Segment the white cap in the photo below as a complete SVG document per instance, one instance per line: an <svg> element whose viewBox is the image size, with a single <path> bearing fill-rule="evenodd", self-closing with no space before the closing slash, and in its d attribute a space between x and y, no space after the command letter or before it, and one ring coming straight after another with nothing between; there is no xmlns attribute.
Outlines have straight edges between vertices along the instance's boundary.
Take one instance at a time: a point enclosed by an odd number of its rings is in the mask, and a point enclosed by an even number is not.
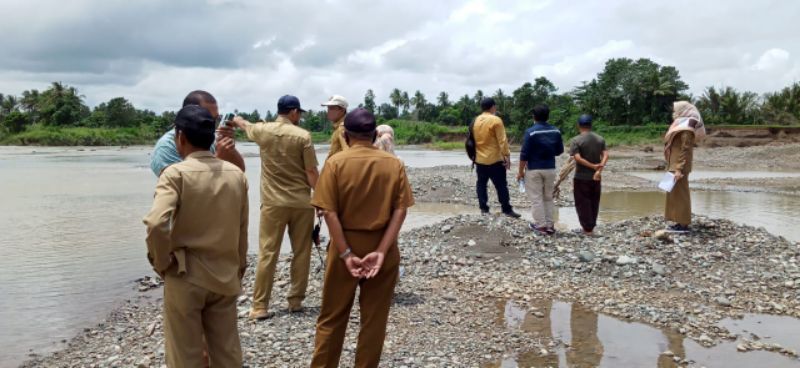
<svg viewBox="0 0 800 368"><path fill-rule="evenodd" d="M322 103L321 106L338 106L347 109L349 105L347 101L343 96L338 95L334 95L329 98L329 101Z"/></svg>

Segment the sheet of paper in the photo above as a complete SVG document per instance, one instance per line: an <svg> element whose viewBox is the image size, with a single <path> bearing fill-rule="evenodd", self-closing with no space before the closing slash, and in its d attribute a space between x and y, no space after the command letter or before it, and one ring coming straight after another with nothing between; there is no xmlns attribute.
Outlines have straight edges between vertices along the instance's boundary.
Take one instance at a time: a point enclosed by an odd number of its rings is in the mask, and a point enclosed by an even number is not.
<svg viewBox="0 0 800 368"><path fill-rule="evenodd" d="M658 184L658 188L666 192L671 192L675 184L675 178L674 174L670 172L666 172Z"/></svg>

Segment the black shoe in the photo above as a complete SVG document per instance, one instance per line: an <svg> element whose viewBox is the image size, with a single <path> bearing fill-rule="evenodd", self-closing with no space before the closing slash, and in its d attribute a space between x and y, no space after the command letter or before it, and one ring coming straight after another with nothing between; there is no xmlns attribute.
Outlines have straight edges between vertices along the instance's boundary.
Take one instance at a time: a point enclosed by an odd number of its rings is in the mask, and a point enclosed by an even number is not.
<svg viewBox="0 0 800 368"><path fill-rule="evenodd" d="M481 215L487 216L485 215L490 215L490 213L489 209L481 209Z"/></svg>
<svg viewBox="0 0 800 368"><path fill-rule="evenodd" d="M666 231L670 233L674 233L685 234L690 232L690 228L687 226L682 225L678 224L675 224L668 227L667 227Z"/></svg>
<svg viewBox="0 0 800 368"><path fill-rule="evenodd" d="M521 216L521 215L517 213L512 210L508 211L504 211L503 214L509 217L514 218L520 218Z"/></svg>
<svg viewBox="0 0 800 368"><path fill-rule="evenodd" d="M547 230L549 229L547 227L539 226L533 223L529 223L528 225L529 229L535 233L542 235L550 235Z"/></svg>

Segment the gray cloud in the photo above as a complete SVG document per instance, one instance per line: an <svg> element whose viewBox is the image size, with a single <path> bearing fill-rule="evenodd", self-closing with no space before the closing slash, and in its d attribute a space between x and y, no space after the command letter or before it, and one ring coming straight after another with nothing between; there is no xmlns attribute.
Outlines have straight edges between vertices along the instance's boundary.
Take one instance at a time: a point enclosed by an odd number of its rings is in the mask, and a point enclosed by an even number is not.
<svg viewBox="0 0 800 368"><path fill-rule="evenodd" d="M676 66L695 94L710 85L729 85L762 93L774 90L800 79L800 26L791 18L800 12L800 3L774 0L758 3L736 0L651 2L619 1L455 1L427 2L412 0L400 3L384 1L298 0L290 4L255 0L145 0L134 2L88 0L1 1L0 14L14 14L0 23L0 34L11 35L0 40L0 93L18 93L27 88L44 88L55 79L78 87L92 105L117 96L126 96L139 106L158 110L174 107L187 91L198 88L209 89L228 107L271 109L280 94L295 93L310 107L334 93L344 94L356 105L368 88L374 89L380 100L385 100L392 88L423 91L431 99L443 89L455 97L480 89L487 93L502 87L507 93L542 74L551 79L564 92L595 76L609 57L648 57L660 63Z"/></svg>

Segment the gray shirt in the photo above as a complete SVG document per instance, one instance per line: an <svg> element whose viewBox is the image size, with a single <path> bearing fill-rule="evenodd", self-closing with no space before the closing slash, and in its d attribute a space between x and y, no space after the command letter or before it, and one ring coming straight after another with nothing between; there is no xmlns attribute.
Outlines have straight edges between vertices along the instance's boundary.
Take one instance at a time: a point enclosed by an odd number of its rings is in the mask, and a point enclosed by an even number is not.
<svg viewBox="0 0 800 368"><path fill-rule="evenodd" d="M600 163L602 159L602 154L606 149L605 140L599 135L593 132L590 132L578 135L572 139L569 152L570 156L574 156L577 152L584 159L594 164ZM576 163L576 172L574 177L577 179L586 180L592 180L595 171L582 165Z"/></svg>

